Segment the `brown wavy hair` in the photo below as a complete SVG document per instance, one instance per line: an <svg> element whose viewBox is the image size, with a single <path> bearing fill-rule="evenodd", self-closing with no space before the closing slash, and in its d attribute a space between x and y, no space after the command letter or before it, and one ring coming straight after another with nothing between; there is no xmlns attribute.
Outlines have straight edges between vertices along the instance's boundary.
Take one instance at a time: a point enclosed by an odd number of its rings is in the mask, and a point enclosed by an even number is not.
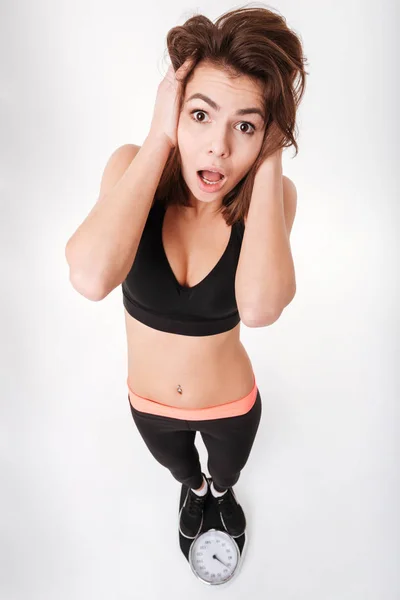
<svg viewBox="0 0 400 600"><path fill-rule="evenodd" d="M186 86L199 62L205 62L211 66L222 69L231 79L244 74L260 85L264 95L265 114L269 115L260 152L250 170L224 198L220 209L228 225L241 220L248 212L255 175L262 161L279 148L294 146L297 155L298 147L295 137L297 133L296 112L304 93L306 72L304 66L308 62L304 56L299 36L287 26L285 18L276 12L263 7L252 7L246 6L224 13L214 23L204 15L197 14L187 19L183 25L173 27L167 34L167 50L175 71L191 56L193 63L182 82L179 103L179 114L182 109ZM170 152L154 198L171 205L189 206L189 190L181 174L180 152L177 144Z"/></svg>

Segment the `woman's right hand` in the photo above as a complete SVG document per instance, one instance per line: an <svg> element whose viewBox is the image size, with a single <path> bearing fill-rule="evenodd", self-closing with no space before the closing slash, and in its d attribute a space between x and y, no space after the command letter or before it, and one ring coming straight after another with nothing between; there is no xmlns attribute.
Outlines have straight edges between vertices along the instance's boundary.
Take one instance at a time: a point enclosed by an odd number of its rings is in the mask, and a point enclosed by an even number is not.
<svg viewBox="0 0 400 600"><path fill-rule="evenodd" d="M188 69L192 65L193 58L189 57L175 72L171 64L165 77L159 84L153 114L150 130L150 135L160 136L164 134L172 149L177 145L177 128L179 119L178 106L181 92L182 80L185 76Z"/></svg>

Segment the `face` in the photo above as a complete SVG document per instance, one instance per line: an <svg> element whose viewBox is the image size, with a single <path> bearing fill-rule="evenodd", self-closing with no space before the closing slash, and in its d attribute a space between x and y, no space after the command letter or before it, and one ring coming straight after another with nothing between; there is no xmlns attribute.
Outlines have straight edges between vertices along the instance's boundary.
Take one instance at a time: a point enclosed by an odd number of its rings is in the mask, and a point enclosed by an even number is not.
<svg viewBox="0 0 400 600"><path fill-rule="evenodd" d="M199 63L186 87L184 101L177 128L177 139L182 165L182 175L190 191L190 202L199 212L209 212L220 206L224 197L249 171L257 157L262 145L265 128L263 97L260 87L244 75L231 80L222 70ZM203 190L199 179L198 170L210 165L223 169L225 178L221 188L214 191ZM196 94L203 94L202 98L190 98ZM262 114L252 112L258 109Z"/></svg>

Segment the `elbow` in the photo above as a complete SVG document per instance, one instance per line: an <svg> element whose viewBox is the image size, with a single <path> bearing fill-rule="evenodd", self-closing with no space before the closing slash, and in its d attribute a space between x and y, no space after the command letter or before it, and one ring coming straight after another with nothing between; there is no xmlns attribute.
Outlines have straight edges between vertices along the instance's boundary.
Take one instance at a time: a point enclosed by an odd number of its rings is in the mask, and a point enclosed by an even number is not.
<svg viewBox="0 0 400 600"><path fill-rule="evenodd" d="M262 315L248 315L242 319L243 323L248 327L263 327L271 325L278 320L282 312L282 311L279 312L269 313Z"/></svg>
<svg viewBox="0 0 400 600"><path fill-rule="evenodd" d="M289 300L282 306L274 310L264 311L263 313L259 312L254 312L250 314L246 315L245 319L242 319L244 324L249 327L263 327L271 325L277 321L281 316L283 311L293 299L295 295L295 290Z"/></svg>
<svg viewBox="0 0 400 600"><path fill-rule="evenodd" d="M92 301L97 302L105 298L107 294L105 292L104 287L94 283L90 282L80 274L71 270L70 271L70 282L74 289L81 295L87 299Z"/></svg>
<svg viewBox="0 0 400 600"><path fill-rule="evenodd" d="M65 256L69 269L69 280L72 286L79 294L92 301L97 302L102 300L108 296L111 292L116 287L125 279L125 274L121 279L118 274L113 280L109 281L108 270L104 269L98 274L98 265L91 264L83 268L82 263L77 254L72 254L71 246L66 245ZM131 267L129 266L127 273Z"/></svg>
<svg viewBox="0 0 400 600"><path fill-rule="evenodd" d="M65 249L65 255L69 268L69 280L73 288L81 295L87 299L96 302L105 298L107 294L104 289L104 286L96 282L92 281L79 270L74 265L71 255L71 246L69 241Z"/></svg>

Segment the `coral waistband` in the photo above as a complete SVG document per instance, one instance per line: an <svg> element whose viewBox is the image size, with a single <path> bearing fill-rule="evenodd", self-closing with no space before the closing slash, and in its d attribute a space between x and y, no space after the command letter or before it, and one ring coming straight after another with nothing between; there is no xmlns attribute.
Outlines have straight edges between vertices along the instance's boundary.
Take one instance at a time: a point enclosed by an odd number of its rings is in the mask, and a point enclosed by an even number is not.
<svg viewBox="0 0 400 600"><path fill-rule="evenodd" d="M221 405L203 408L183 408L166 405L150 399L141 396L137 394L130 388L128 380L127 381L129 401L134 408L139 411L167 417L188 420L193 420L216 419L243 415L251 409L256 400L258 391L255 378L254 376L254 384L252 389L247 395L240 399L227 403Z"/></svg>

